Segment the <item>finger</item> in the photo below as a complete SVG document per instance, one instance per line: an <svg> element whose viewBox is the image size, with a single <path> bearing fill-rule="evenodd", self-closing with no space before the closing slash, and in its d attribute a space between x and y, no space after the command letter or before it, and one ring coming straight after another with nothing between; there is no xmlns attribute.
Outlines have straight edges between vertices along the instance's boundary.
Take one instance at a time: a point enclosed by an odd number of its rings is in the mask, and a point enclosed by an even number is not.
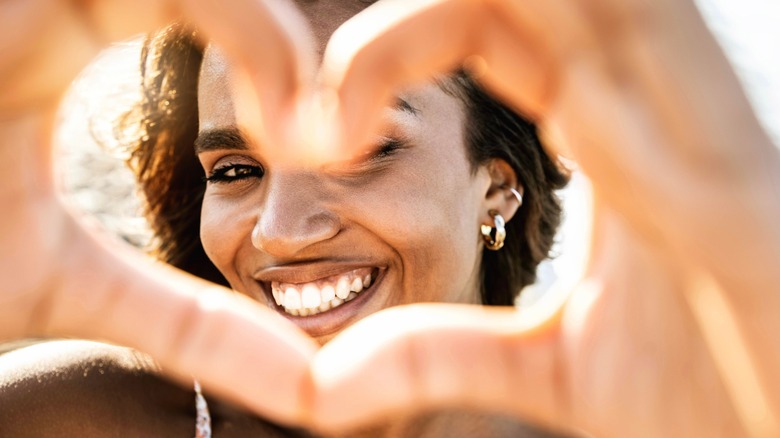
<svg viewBox="0 0 780 438"><path fill-rule="evenodd" d="M58 100L73 78L100 49L85 26L81 16L67 2L42 0L27 1L3 2L0 6L0 24L3 56L0 62L0 117L7 119L32 110L48 110L54 107Z"/></svg>
<svg viewBox="0 0 780 438"><path fill-rule="evenodd" d="M561 378L561 362L558 354L559 306L548 308L526 319L519 316L514 309L491 309L467 306L445 305L416 305L389 309L356 324L323 348L312 364L312 375L316 392L313 403L314 423L326 428L341 428L357 426L399 414L440 407L462 407L493 410L520 416L537 422L560 423L565 417L565 385Z"/></svg>
<svg viewBox="0 0 780 438"><path fill-rule="evenodd" d="M36 307L31 330L50 336L66 336L107 341L132 347L149 354L159 362L166 373L175 375L184 381L194 376L207 388L256 412L289 423L295 423L301 417L302 395L308 383L308 364L317 347L311 339L287 321L255 302L217 286L159 265L155 265L119 245L109 247L87 235L69 244L69 260L62 269L68 277Z"/></svg>
<svg viewBox="0 0 780 438"><path fill-rule="evenodd" d="M480 28L482 41L477 57L485 63L478 71L470 73L497 97L520 113L538 122L545 117L549 107L557 97L561 81L565 71L564 63L569 63L583 52L595 57L595 42L591 31L580 10L582 5L555 1L526 0L522 1L499 1L491 3L489 18ZM551 32L550 23L555 23L556 32Z"/></svg>
<svg viewBox="0 0 780 438"><path fill-rule="evenodd" d="M227 3L209 0L181 0L187 8L186 13L206 35L208 39L215 42L238 68L233 73L234 96L239 122L249 135L282 150L296 147L297 114L299 102L307 97L312 87L316 71L314 38L307 21L291 2L279 0L240 0ZM268 153L275 152L273 148L269 148Z"/></svg>
<svg viewBox="0 0 780 438"><path fill-rule="evenodd" d="M528 115L537 116L544 110L555 82L553 63L561 50L560 35L552 37L538 23L556 19L560 11L550 5L559 2L476 2L464 0L428 0L408 2L398 1L376 4L350 20L335 32L326 50L320 75L323 86L337 95L340 146L349 149L367 144L368 136L378 127L382 108L399 87L432 78L436 75L453 71L465 64L511 105ZM563 23L574 21L576 17L568 17Z"/></svg>
<svg viewBox="0 0 780 438"><path fill-rule="evenodd" d="M161 267L152 268L137 256L108 247L99 239L88 235L75 222L59 221L61 205L51 202L46 212L58 217L47 222L55 226L47 229L44 248L56 250L58 260L42 259L39 265L44 274L20 271L19 276L48 279L29 293L37 297L32 315L23 309L3 324L3 335L20 333L15 322L31 322L25 333L51 336L71 336L110 341L137 348L153 355L168 372L183 376L193 374L206 385L256 411L289 422L300 416L300 396L308 371L308 361L315 348L310 339L258 304L216 291L206 283L181 274L174 274ZM24 69L16 68L11 72L42 71L45 94L16 93L20 100L2 108L10 111L23 109L20 104L36 104L42 95L48 105L62 89L48 87L46 75L59 74L62 80L65 76L53 60L76 55L83 62L96 50L94 42L103 43L102 29L113 29L114 20L121 16L114 7L127 6L130 2L91 2L76 9L68 2L55 2L64 15L31 16L44 22L34 22L47 30ZM256 29L251 17L264 17L275 25L263 28L279 33L283 25L270 16L269 9L246 7L249 11L228 36L227 20L234 19L235 9L224 8L210 16L203 15L194 17L230 45L229 35L237 34L251 36L233 47L234 53L247 54L244 58L248 64L261 36L247 31ZM147 30L158 25L157 18L145 19L143 14L158 18L155 1L140 4L125 17L130 22L108 38L127 32ZM52 189L51 179L38 171L48 163L47 156L33 163L30 172L44 179L43 193ZM299 68L283 62L264 68ZM24 81L30 89L37 90L36 81ZM109 9L89 9L97 4ZM75 44L69 36L79 35ZM63 266L56 274L50 271ZM67 63L68 71L75 63ZM21 138L12 138L17 145ZM16 300L27 303L32 299Z"/></svg>
<svg viewBox="0 0 780 438"><path fill-rule="evenodd" d="M129 33L134 29L155 29L149 23L156 23L158 27L176 17L180 17L192 22L206 42L215 42L236 66L234 77L236 113L241 116L239 121L247 134L280 150L294 147L296 123L294 115L298 108L298 103L311 87L315 73L314 40L306 20L289 0L240 0L228 2L209 0L178 0L174 2L146 2L152 18L140 19L138 13L128 10L139 7L134 3L123 0L113 0L106 5L99 2L92 14L100 25L100 30L110 38ZM121 19L129 15L137 19Z"/></svg>
<svg viewBox="0 0 780 438"><path fill-rule="evenodd" d="M134 2L123 0L91 1L34 0L30 1L16 0L5 2L0 6L0 27L3 41L3 59L0 63L0 78L2 82L3 92L0 96L0 113L14 114L14 112L44 109L54 106L75 75L104 47L111 42L144 32L153 30L179 17L173 2L146 0Z"/></svg>
<svg viewBox="0 0 780 438"><path fill-rule="evenodd" d="M34 2L11 2L0 7L0 21L6 41L13 41L0 66L0 77L6 85L0 99L0 113L11 113L18 110L53 106L76 74L98 51L112 41L155 30L174 20L191 21L207 39L217 41L242 70L249 76L249 92L241 94L254 97L243 107L258 106L263 114L246 127L259 138L268 139L271 144L289 143L291 124L288 120L296 105L296 100L306 85L310 85L315 72L313 41L305 20L288 0L241 0L224 3L210 0L129 1L125 0L83 1L38 0Z"/></svg>

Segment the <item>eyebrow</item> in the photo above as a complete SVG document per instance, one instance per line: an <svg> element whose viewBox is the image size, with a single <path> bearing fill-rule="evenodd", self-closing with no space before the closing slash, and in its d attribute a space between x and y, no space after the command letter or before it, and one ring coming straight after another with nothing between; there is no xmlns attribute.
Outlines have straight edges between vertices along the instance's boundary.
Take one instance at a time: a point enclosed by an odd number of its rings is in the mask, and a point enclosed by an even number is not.
<svg viewBox="0 0 780 438"><path fill-rule="evenodd" d="M229 149L244 150L248 149L248 143L245 137L238 128L234 127L226 128L212 129L199 132L194 144L195 153L198 154L209 151Z"/></svg>
<svg viewBox="0 0 780 438"><path fill-rule="evenodd" d="M419 110L411 105L408 101L404 100L403 98L397 97L395 102L394 109L400 110L411 114L415 116L419 115Z"/></svg>
<svg viewBox="0 0 780 438"><path fill-rule="evenodd" d="M234 150L248 150L249 148L247 139L238 127L230 127L226 128L219 128L206 130L199 132L194 144L195 153L198 154L210 151L231 149ZM417 117L420 111L414 107L407 101L399 97L395 101L394 109L409 113Z"/></svg>

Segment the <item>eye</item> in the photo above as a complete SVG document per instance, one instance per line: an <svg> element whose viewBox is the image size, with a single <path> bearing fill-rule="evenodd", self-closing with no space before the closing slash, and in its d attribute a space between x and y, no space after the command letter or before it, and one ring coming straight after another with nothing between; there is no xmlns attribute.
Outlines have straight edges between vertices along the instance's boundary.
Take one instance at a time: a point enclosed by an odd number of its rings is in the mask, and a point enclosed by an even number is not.
<svg viewBox="0 0 780 438"><path fill-rule="evenodd" d="M226 164L217 166L205 179L209 183L230 183L251 178L262 178L264 175L264 170L260 165L234 164L228 163Z"/></svg>
<svg viewBox="0 0 780 438"><path fill-rule="evenodd" d="M370 153L368 153L364 159L363 165L378 165L387 161L407 146L405 140L396 138L384 137L373 149Z"/></svg>
<svg viewBox="0 0 780 438"><path fill-rule="evenodd" d="M388 157L394 154L403 146L403 142L401 140L390 138L388 138L380 144L370 159L375 160L380 160Z"/></svg>
<svg viewBox="0 0 780 438"><path fill-rule="evenodd" d="M352 159L336 163L328 167L328 171L335 175L350 179L370 176L389 169L395 161L396 155L408 146L405 140L387 137L384 137L379 141L368 151L362 155Z"/></svg>

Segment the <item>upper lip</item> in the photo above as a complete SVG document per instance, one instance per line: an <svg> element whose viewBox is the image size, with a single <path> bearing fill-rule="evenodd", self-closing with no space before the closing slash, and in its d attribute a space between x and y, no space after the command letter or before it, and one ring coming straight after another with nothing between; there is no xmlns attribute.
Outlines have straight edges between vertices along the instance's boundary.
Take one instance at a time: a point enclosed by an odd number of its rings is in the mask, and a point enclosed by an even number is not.
<svg viewBox="0 0 780 438"><path fill-rule="evenodd" d="M375 263L355 261L345 262L323 261L321 262L295 263L280 265L267 266L259 269L253 274L253 278L261 283L268 284L272 282L300 284L304 283L313 282L317 280L352 271L359 268L370 267L379 267Z"/></svg>

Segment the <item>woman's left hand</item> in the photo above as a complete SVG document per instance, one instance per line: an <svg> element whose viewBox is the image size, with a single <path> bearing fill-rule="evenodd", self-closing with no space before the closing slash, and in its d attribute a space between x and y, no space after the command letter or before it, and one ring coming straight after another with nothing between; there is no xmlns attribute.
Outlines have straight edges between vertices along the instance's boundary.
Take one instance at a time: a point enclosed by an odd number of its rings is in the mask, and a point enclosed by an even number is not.
<svg viewBox="0 0 780 438"><path fill-rule="evenodd" d="M482 82L512 105L536 119L556 146L566 148L593 180L596 199L593 246L587 277L572 291L528 312L436 305L391 309L355 325L318 354L313 362L313 388L307 388L307 364L315 349L302 335L250 302L192 292L212 287L182 275L144 267L138 256L112 252L72 217L55 196L48 159L48 130L52 116L39 105L56 99L85 57L58 70L60 57L35 58L41 51L4 52L0 75L21 71L13 56L30 61L37 71L59 74L58 81L10 74L28 87L6 87L1 98L0 202L8 211L0 222L0 246L4 252L0 337L40 333L104 337L146 349L175 371L204 373L213 387L279 419L294 420L307 415L312 424L331 429L372 419L389 412L455 404L496 409L557 426L583 429L596 435L701 436L772 432L780 406L779 295L773 292L780 280L774 266L780 246L777 228L780 212L770 182L780 167L777 154L756 122L736 79L690 1L590 0L509 1L418 0L385 2L345 27L328 50L323 78L339 98L345 144L361 144L378 119L385 100L396 87L466 61ZM18 43L12 31L20 30L32 48L56 50L65 30L92 31L73 15L43 14L18 23L57 24L32 28L4 26L1 36L8 47ZM745 348L728 359L747 368L721 367L724 338L713 344L699 298L723 296ZM238 31L202 11L196 18L246 62L253 60ZM43 6L130 5L137 18L151 20L132 2L42 2ZM237 19L250 34L258 29L242 14ZM184 8L210 2L177 2ZM754 422L755 410L767 415Z"/></svg>
<svg viewBox="0 0 780 438"><path fill-rule="evenodd" d="M570 154L593 183L594 198L592 245L587 273L575 289L527 311L425 305L388 310L357 324L325 347L315 359L314 372L321 402L314 411L323 425L356 423L388 412L455 404L509 411L529 419L604 436L698 436L777 435L780 410L780 345L775 334L780 333L780 276L775 266L780 250L780 204L775 197L780 156L758 123L731 68L691 1L590 0L572 1L520 1L419 0L379 2L337 30L327 49L321 77L333 100L343 147L361 145L380 119L381 109L397 88L464 64L485 87L537 122L550 147Z"/></svg>

